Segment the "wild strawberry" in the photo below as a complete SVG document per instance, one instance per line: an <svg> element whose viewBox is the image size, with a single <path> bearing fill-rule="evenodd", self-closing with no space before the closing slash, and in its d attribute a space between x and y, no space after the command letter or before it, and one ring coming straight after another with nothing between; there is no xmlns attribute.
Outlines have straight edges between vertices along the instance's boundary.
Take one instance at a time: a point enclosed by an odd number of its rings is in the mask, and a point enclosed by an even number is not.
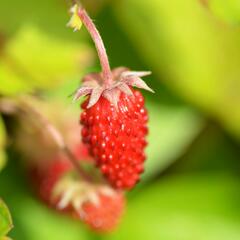
<svg viewBox="0 0 240 240"><path fill-rule="evenodd" d="M85 222L94 230L102 232L107 232L111 231L117 227L118 225L123 213L125 202L123 195L118 193L114 196L99 195L99 204L96 205L90 202L85 202L87 203L83 204L81 212L79 214L80 218Z"/></svg>
<svg viewBox="0 0 240 240"><path fill-rule="evenodd" d="M82 104L83 112L81 116L82 132L82 141L87 144L90 153L93 157L103 173L114 187L122 189L130 189L138 182L140 173L142 173L144 169L143 163L145 159L144 149L147 143L145 139L148 131L147 126L148 115L144 105L144 99L139 91L133 90L133 86L153 92L140 77L142 77L150 74L150 72L133 72L123 67L117 68L111 71L103 42L94 24L84 9L80 6L74 5L73 15L76 20L77 16L83 23L91 35L97 49L102 68L102 73L95 73L89 74L83 78L83 83L76 93L74 99L78 99L82 96L88 96L87 100ZM76 26L72 25L76 31Z"/></svg>
<svg viewBox="0 0 240 240"><path fill-rule="evenodd" d="M125 199L123 193L112 189L110 187L103 185L97 185L93 184L68 178L66 178L59 181L55 187L53 193L53 202L58 201L56 205L57 208L65 212L71 213L74 218L80 219L94 230L100 232L108 232L114 230L117 226L123 214L125 207Z"/></svg>
<svg viewBox="0 0 240 240"><path fill-rule="evenodd" d="M50 165L44 169L39 169L35 168L31 173L35 189L40 198L50 207L69 215L76 219L80 219L94 230L100 232L108 232L117 227L124 211L125 205L125 199L123 193L114 190L108 186L104 185L99 185L87 182L81 179L77 178L77 175L71 174L75 171L69 161L58 159L59 160L52 161Z"/></svg>
<svg viewBox="0 0 240 240"><path fill-rule="evenodd" d="M131 75L132 73L123 68L118 68L113 71L116 77L117 87L114 87L110 90L104 90L95 104L92 103L92 98L95 98L94 93L94 89L92 89L91 95L82 105L83 111L81 115L82 133L82 141L88 146L90 153L96 161L102 172L113 186L119 188L125 188L129 189L133 187L139 179L139 175L143 172L144 167L143 165L145 158L144 149L147 143L145 139L148 131L147 125L148 115L144 105L144 99L142 95L139 91L134 90L123 83L124 79L129 79L122 77ZM133 75L141 75L145 75L145 73L134 73ZM87 84L94 80L88 80ZM121 81L117 81L119 79L123 79ZM92 76L86 76L89 78Z"/></svg>

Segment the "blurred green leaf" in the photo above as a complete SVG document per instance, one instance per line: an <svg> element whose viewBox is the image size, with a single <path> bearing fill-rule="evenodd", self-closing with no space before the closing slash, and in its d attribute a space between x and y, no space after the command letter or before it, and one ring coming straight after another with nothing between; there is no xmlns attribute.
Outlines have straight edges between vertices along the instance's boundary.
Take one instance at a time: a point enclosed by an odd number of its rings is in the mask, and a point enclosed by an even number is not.
<svg viewBox="0 0 240 240"><path fill-rule="evenodd" d="M240 1L238 0L210 0L208 1L209 7L213 13L221 19L222 19L226 22L233 24L240 24Z"/></svg>
<svg viewBox="0 0 240 240"><path fill-rule="evenodd" d="M240 139L240 70L239 66L240 62L240 33L238 29L229 27L223 27L220 21L216 21L201 5L198 1L190 1L192 0L180 1L176 0L170 1L164 1L154 0L150 1L124 0L113 5L117 18L130 37L134 45L139 51L143 59L152 69L156 74L181 96L199 107L218 120L223 125L234 135Z"/></svg>
<svg viewBox="0 0 240 240"><path fill-rule="evenodd" d="M200 175L177 175L170 177L163 178L161 182L157 183L141 192L129 201L128 210L124 219L122 225L118 231L107 239L115 240L126 239L136 239L140 240L145 239L184 240L228 240L226 239L236 240L240 239L240 215L239 202L240 198L239 189L240 183L238 179L226 174L204 174Z"/></svg>
<svg viewBox="0 0 240 240"><path fill-rule="evenodd" d="M62 35L60 36L72 35L71 31L65 27L68 20L69 20L69 16L67 12L69 5L65 1L45 0L39 1L37 2L29 0L22 1L16 0L11 0L11 4L9 4L9 1L0 1L0 31L4 33L11 34L21 27L23 23L30 23L36 25L42 29L46 30L50 33L57 34Z"/></svg>
<svg viewBox="0 0 240 240"><path fill-rule="evenodd" d="M82 44L77 44L70 41L65 41L52 37L32 26L24 26L12 40L8 42L5 48L3 59L7 66L3 65L0 69L4 72L0 74L5 78L4 80L3 91L11 91L6 88L13 85L13 89L22 90L26 88L50 88L55 87L61 83L74 77L80 73L80 71L84 69L91 59L91 55L87 46Z"/></svg>
<svg viewBox="0 0 240 240"><path fill-rule="evenodd" d="M7 63L3 62L3 60L0 60L0 71L1 79L0 89L0 93L4 95L12 95L19 94L25 92L29 92L32 90L31 86L28 85L31 85L27 83L24 78L8 65Z"/></svg>
<svg viewBox="0 0 240 240"><path fill-rule="evenodd" d="M156 103L151 102L147 102L148 104L149 115L150 119L149 124L149 135L148 139L149 145L147 149L147 153L146 170L144 174L144 180L146 180L151 177L152 177L167 167L181 155L185 152L187 148L193 141L202 129L204 125L203 119L196 113L189 108L180 106L157 105Z"/></svg>
<svg viewBox="0 0 240 240"><path fill-rule="evenodd" d="M6 157L7 159L6 154L3 150L2 150L0 150L0 170L2 170L6 163Z"/></svg>
<svg viewBox="0 0 240 240"><path fill-rule="evenodd" d="M11 0L11 4L9 4L9 1L0 1L0 32L11 34L17 30L23 23L31 23L52 34L57 35L61 37L79 40L78 39L78 34L73 34L66 26L70 16L68 12L72 3L71 1L42 0L37 2L29 0L20 1L18 0ZM96 13L110 0L84 0L81 1L86 8L92 12ZM9 16L10 14L15 17Z"/></svg>
<svg viewBox="0 0 240 240"><path fill-rule="evenodd" d="M0 199L0 240L3 237L11 230L12 226L12 221L11 216L7 207L4 202Z"/></svg>
<svg viewBox="0 0 240 240"><path fill-rule="evenodd" d="M0 170L4 167L6 160L6 155L4 150L6 138L6 135L5 130L1 116L0 117Z"/></svg>
<svg viewBox="0 0 240 240"><path fill-rule="evenodd" d="M87 235L81 224L74 221L67 217L62 216L57 214L43 206L38 202L30 197L28 193L27 196L22 196L16 195L16 200L14 200L14 214L13 216L16 220L16 227L16 231L12 233L13 238L20 239L19 236L21 236L21 231L23 231L24 238L21 240L38 240L47 239L70 240L87 239ZM18 204L18 201L23 202L22 204Z"/></svg>

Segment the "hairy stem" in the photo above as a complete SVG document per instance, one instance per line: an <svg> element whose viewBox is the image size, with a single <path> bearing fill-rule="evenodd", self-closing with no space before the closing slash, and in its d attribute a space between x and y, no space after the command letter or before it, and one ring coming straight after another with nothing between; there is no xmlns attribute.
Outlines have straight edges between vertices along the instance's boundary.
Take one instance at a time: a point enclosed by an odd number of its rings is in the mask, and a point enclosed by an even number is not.
<svg viewBox="0 0 240 240"><path fill-rule="evenodd" d="M69 148L65 142L63 137L56 127L50 123L46 117L40 112L23 99L21 99L18 101L6 98L2 98L0 101L0 112L2 112L8 114L18 114L16 113L32 114L34 117L34 121L38 121L39 125L43 131L46 131L59 148L71 162L72 164L76 169L81 177L86 180L89 181L91 180L87 173L82 169L78 161L78 160Z"/></svg>
<svg viewBox="0 0 240 240"><path fill-rule="evenodd" d="M102 69L102 71L104 82L107 86L108 85L112 82L112 76L111 69L109 63L108 57L106 51L103 41L95 25L92 20L89 16L85 9L83 7L80 7L79 11L78 9L78 15L90 34L95 44L98 54L100 62Z"/></svg>

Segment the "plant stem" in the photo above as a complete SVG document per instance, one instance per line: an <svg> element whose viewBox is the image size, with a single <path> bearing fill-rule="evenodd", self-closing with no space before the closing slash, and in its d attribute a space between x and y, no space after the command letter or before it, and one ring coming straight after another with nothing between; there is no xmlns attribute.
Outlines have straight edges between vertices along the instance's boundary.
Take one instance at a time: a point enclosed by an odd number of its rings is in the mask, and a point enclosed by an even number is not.
<svg viewBox="0 0 240 240"><path fill-rule="evenodd" d="M89 181L89 177L86 172L82 169L78 161L78 160L72 152L68 147L64 140L63 136L61 134L54 125L51 124L45 116L44 116L36 109L30 105L25 101L21 101L21 106L24 107L25 111L28 109L29 111L27 112L32 112L35 116L42 124L41 124L44 130L45 129L46 130L55 142L59 148L66 156L71 162L78 172L81 177L86 180Z"/></svg>
<svg viewBox="0 0 240 240"><path fill-rule="evenodd" d="M107 85L111 84L112 80L112 76L111 69L109 63L108 57L106 51L103 41L95 25L92 20L89 16L85 9L82 7L80 7L78 11L78 15L90 34L95 44L98 54L100 62L102 69L102 71L104 82Z"/></svg>
<svg viewBox="0 0 240 240"><path fill-rule="evenodd" d="M64 140L63 136L61 134L54 125L52 125L44 115L35 108L28 103L28 101L22 98L17 101L10 99L6 98L2 98L0 101L0 112L2 112L8 114L14 114L21 113L28 114L29 116L30 112L34 117L34 121L38 121L38 126L40 126L41 130L45 131L49 132L48 133L59 148L71 162L74 167L75 167L79 174L83 179L87 181L91 181L91 179L88 175L81 167L78 160L72 152L68 147Z"/></svg>

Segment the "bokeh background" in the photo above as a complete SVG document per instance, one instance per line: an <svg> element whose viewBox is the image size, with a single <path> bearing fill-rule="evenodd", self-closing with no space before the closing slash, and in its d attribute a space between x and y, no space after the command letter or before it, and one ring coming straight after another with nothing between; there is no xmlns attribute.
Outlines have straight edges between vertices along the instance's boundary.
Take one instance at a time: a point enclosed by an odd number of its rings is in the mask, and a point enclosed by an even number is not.
<svg viewBox="0 0 240 240"><path fill-rule="evenodd" d="M135 70L150 70L154 73L145 80L155 91L154 95L144 92L150 116L150 133L148 139L146 170L140 185L128 194L128 207L119 229L114 233L107 235L98 235L85 228L82 224L60 215L44 206L33 194L18 161L18 157L5 148L9 142L6 138L6 131L0 117L0 195L8 206L13 217L14 227L9 236L18 240L40 240L44 239L71 240L105 239L110 240L130 239L189 240L240 240L240 2L236 0L168 0L116 0L85 0L84 3L94 20L103 37L112 67L125 66ZM67 96L78 86L81 78L86 73L100 69L92 41L84 28L79 32L75 33L65 26L69 18L68 12L69 2L61 0L24 1L12 0L0 0L0 96L15 96L26 93L39 92L48 98L66 102L70 108L79 109L78 103L72 106L71 101Z"/></svg>

